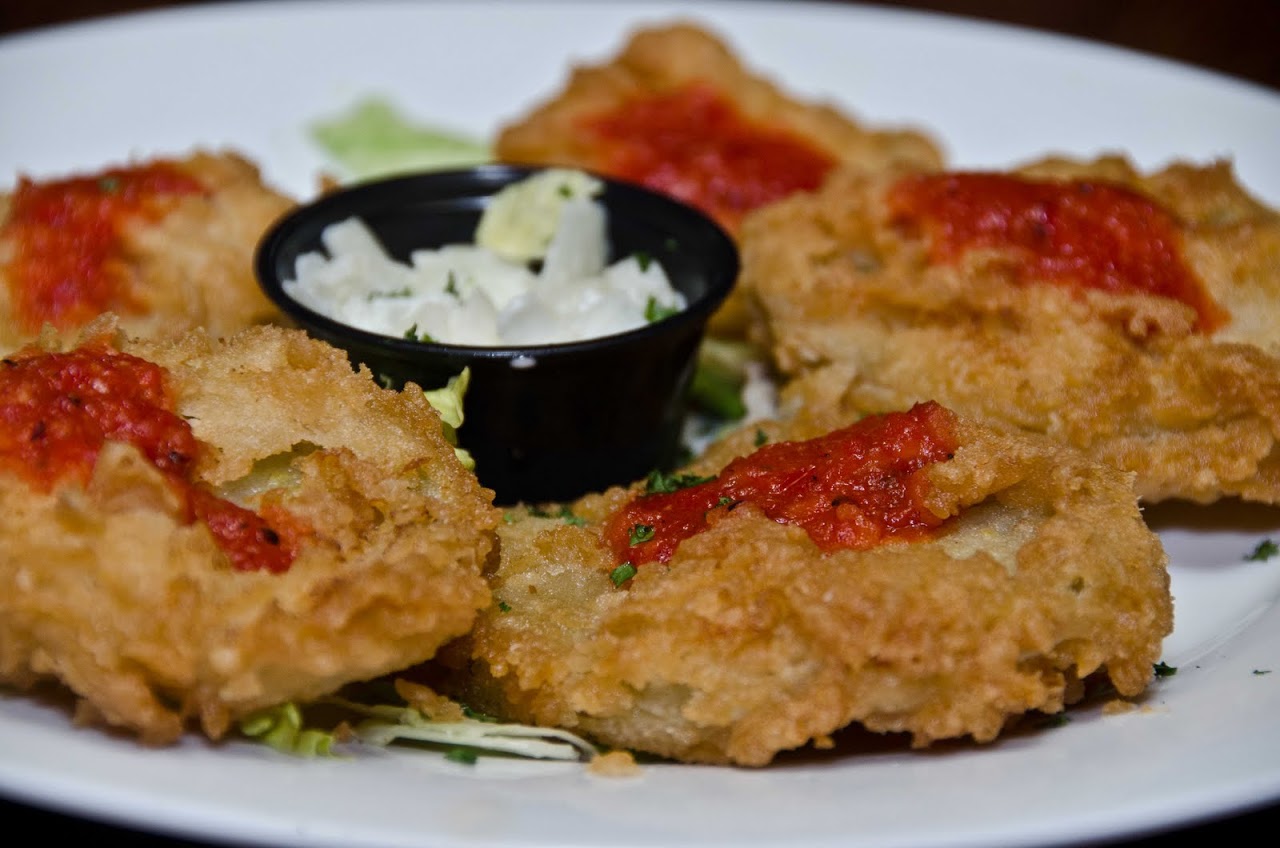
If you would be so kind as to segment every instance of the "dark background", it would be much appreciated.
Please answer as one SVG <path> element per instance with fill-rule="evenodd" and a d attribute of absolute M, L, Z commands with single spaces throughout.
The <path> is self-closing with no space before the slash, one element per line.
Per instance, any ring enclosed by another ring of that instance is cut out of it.
<path fill-rule="evenodd" d="M 919 9 L 1001 22 L 1100 41 L 1208 68 L 1280 91 L 1280 0 L 951 0 L 901 0 L 864 5 Z M 85 822 L 0 799 L 0 817 L 5 831 L 16 837 L 21 830 L 48 843 L 119 842 L 139 848 L 178 848 L 199 844 Z M 184 5 L 160 0 L 0 0 L 0 36 L 44 26 L 130 11 Z M 1238 842 L 1260 839 L 1267 843 L 1280 828 L 1280 806 L 1270 806 L 1166 833 L 1110 844 L 1132 848 L 1170 848 L 1174 845 Z M 6 116 L 3 120 L 20 120 L 22 116 Z"/>
<path fill-rule="evenodd" d="M 935 11 L 1031 27 L 1102 41 L 1204 66 L 1280 90 L 1280 0 L 949 0 L 902 0 L 864 4 Z M 124 11 L 185 5 L 161 0 L 0 0 L 0 34 Z"/>

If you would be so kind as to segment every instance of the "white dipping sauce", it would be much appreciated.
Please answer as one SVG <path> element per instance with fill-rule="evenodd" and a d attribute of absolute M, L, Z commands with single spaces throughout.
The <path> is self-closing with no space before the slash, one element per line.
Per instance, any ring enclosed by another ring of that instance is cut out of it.
<path fill-rule="evenodd" d="M 607 266 L 607 211 L 593 199 L 603 189 L 599 181 L 577 170 L 549 169 L 505 188 L 489 204 L 477 229 L 476 243 L 412 252 L 409 265 L 392 259 L 362 220 L 353 217 L 326 227 L 321 236 L 325 253 L 308 253 L 296 260 L 295 279 L 283 282 L 284 292 L 310 309 L 349 326 L 384 335 L 468 346 L 501 347 L 579 341 L 633 329 L 686 306 L 684 295 L 674 290 L 659 263 L 634 255 Z M 541 269 L 535 273 L 527 263 L 541 258 Z"/>

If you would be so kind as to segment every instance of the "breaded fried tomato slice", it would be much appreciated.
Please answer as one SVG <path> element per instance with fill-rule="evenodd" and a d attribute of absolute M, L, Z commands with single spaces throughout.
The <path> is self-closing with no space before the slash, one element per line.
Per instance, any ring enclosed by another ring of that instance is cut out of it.
<path fill-rule="evenodd" d="M 729 233 L 736 233 L 742 214 L 795 192 L 814 190 L 837 163 L 854 162 L 871 169 L 902 160 L 925 168 L 941 164 L 941 149 L 925 134 L 917 130 L 871 128 L 829 103 L 802 100 L 745 66 L 719 36 L 690 22 L 681 21 L 637 29 L 614 57 L 598 64 L 574 66 L 564 88 L 501 128 L 494 145 L 495 156 L 503 161 L 583 168 L 664 191 L 711 214 Z M 711 323 L 718 333 L 741 331 L 741 306 L 732 294 Z"/>
<path fill-rule="evenodd" d="M 763 423 L 729 438 L 684 472 L 586 497 L 565 509 L 517 510 L 499 527 L 501 555 L 491 579 L 497 604 L 483 613 L 471 634 L 450 648 L 453 694 L 492 713 L 585 733 L 601 743 L 689 762 L 760 766 L 805 743 L 829 744 L 830 734 L 855 723 L 875 732 L 908 734 L 914 748 L 961 736 L 987 743 L 1027 711 L 1057 712 L 1082 696 L 1089 675 L 1105 676 L 1124 697 L 1144 692 L 1173 621 L 1165 551 L 1139 515 L 1129 476 L 1055 444 L 993 430 L 931 403 L 850 423 L 817 420 Z"/>
<path fill-rule="evenodd" d="M 786 402 L 801 406 L 837 402 L 865 413 L 898 409 L 928 398 L 1004 426 L 1045 434 L 1135 475 L 1142 499 L 1209 502 L 1228 496 L 1269 503 L 1280 503 L 1280 214 L 1246 194 L 1226 161 L 1204 166 L 1182 162 L 1145 174 L 1119 156 L 1086 161 L 1042 160 L 1010 172 L 841 173 L 815 194 L 789 199 L 751 217 L 743 227 L 741 288 L 752 305 L 755 338 L 772 352 L 781 371 L 793 379 Z"/>
<path fill-rule="evenodd" d="M 7 352 L 35 339 L 46 323 L 74 338 L 76 332 L 104 312 L 115 312 L 124 328 L 134 335 L 167 334 L 202 327 L 219 336 L 277 318 L 278 312 L 257 286 L 252 267 L 253 250 L 268 225 L 294 202 L 265 183 L 256 165 L 239 153 L 199 151 L 183 158 L 155 158 L 69 177 L 44 179 L 21 178 L 9 194 L 0 195 L 0 351 Z"/>
<path fill-rule="evenodd" d="M 0 682 L 24 688 L 53 679 L 78 696 L 77 721 L 122 729 L 148 743 L 171 743 L 192 727 L 220 739 L 236 720 L 262 707 L 319 697 L 345 684 L 395 671 L 432 657 L 443 642 L 466 632 L 489 597 L 480 566 L 495 545 L 492 496 L 461 463 L 422 392 L 409 385 L 402 393 L 379 388 L 367 371 L 354 372 L 343 353 L 296 330 L 263 326 L 217 341 L 201 330 L 166 341 L 129 340 L 105 317 L 90 325 L 78 344 L 64 348 L 51 339 L 4 358 L 0 373 Z"/>

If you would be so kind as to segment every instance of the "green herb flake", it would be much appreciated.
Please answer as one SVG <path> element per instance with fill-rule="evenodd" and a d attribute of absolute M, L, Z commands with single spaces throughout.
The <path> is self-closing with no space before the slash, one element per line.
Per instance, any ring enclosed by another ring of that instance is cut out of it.
<path fill-rule="evenodd" d="M 456 279 L 452 270 L 448 274 L 444 292 L 460 299 L 460 293 L 458 288 Z"/>
<path fill-rule="evenodd" d="M 408 340 L 424 343 L 431 343 L 435 340 L 427 333 L 418 331 L 418 326 L 415 322 L 404 334 L 404 338 Z"/>
<path fill-rule="evenodd" d="M 634 256 L 642 272 L 647 271 L 653 261 L 652 255 L 645 251 L 637 251 Z"/>
<path fill-rule="evenodd" d="M 633 546 L 649 541 L 655 537 L 655 529 L 652 525 L 636 524 L 631 529 L 629 535 L 629 544 Z"/>
<path fill-rule="evenodd" d="M 691 474 L 667 474 L 659 470 L 654 470 L 647 476 L 645 484 L 645 494 L 653 494 L 670 493 L 714 480 L 715 476 L 702 476 Z"/>
<path fill-rule="evenodd" d="M 1271 669 L 1256 669 L 1252 671 L 1252 675 L 1258 676 L 1262 676 L 1271 673 Z"/>
<path fill-rule="evenodd" d="M 450 749 L 444 754 L 444 758 L 449 761 L 469 765 L 473 765 L 477 762 L 478 756 L 477 752 L 471 748 L 455 747 Z"/>
<path fill-rule="evenodd" d="M 373 302 L 379 299 L 390 298 L 401 298 L 410 297 L 412 294 L 411 288 L 407 285 L 399 289 L 386 291 L 376 290 L 369 292 L 366 296 L 367 302 Z"/>
<path fill-rule="evenodd" d="M 609 575 L 611 580 L 615 586 L 620 587 L 638 573 L 636 567 L 628 561 L 616 567 Z"/>
<path fill-rule="evenodd" d="M 587 522 L 586 519 L 575 515 L 567 506 L 563 508 L 559 517 L 567 524 L 574 526 L 585 526 Z"/>
<path fill-rule="evenodd" d="M 1248 555 L 1243 558 L 1247 561 L 1265 561 L 1280 553 L 1280 545 L 1269 538 L 1260 542 Z"/>
<path fill-rule="evenodd" d="M 500 723 L 498 718 L 463 704 L 464 705 L 460 705 L 464 716 L 469 719 L 486 723 Z"/>
<path fill-rule="evenodd" d="M 558 510 L 554 511 L 548 510 L 544 508 L 536 506 L 529 507 L 529 514 L 535 517 L 544 518 L 557 518 L 562 520 L 566 523 L 575 526 L 585 526 L 586 520 L 574 514 L 568 505 L 562 505 Z"/>
<path fill-rule="evenodd" d="M 675 307 L 660 305 L 655 297 L 650 296 L 647 301 L 644 314 L 645 320 L 649 323 L 655 323 L 678 313 L 680 310 Z"/>
<path fill-rule="evenodd" d="M 501 613 L 509 613 L 512 609 L 511 605 L 504 601 L 499 600 L 497 605 L 498 609 Z"/>
<path fill-rule="evenodd" d="M 115 194 L 121 189 L 121 182 L 118 178 L 109 176 L 98 178 L 97 185 L 99 191 L 105 194 Z"/>
<path fill-rule="evenodd" d="M 766 444 L 769 440 L 767 433 L 762 429 L 757 429 L 756 432 L 754 442 L 755 447 L 760 447 Z"/>
<path fill-rule="evenodd" d="M 1177 668 L 1169 665 L 1162 661 L 1154 664 L 1153 669 L 1154 673 L 1157 678 L 1162 678 L 1174 676 L 1177 672 Z"/>

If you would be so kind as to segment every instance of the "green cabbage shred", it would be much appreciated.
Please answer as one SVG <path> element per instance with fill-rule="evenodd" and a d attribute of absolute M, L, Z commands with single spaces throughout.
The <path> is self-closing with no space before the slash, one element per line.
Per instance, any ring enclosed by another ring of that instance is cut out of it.
<path fill-rule="evenodd" d="M 413 123 L 388 101 L 375 95 L 356 101 L 346 112 L 331 119 L 313 123 L 310 128 L 312 138 L 350 179 L 363 180 L 417 171 L 443 169 L 481 164 L 491 161 L 491 152 L 488 143 L 457 132 Z"/>

